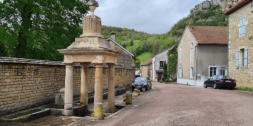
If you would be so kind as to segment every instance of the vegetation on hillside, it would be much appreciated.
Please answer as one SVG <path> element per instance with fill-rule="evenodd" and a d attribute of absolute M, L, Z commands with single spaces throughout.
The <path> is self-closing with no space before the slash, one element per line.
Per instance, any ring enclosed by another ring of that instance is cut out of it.
<path fill-rule="evenodd" d="M 227 23 L 227 18 L 221 10 L 220 6 L 212 6 L 212 7 L 208 9 L 204 9 L 188 16 L 179 21 L 178 23 L 174 25 L 168 33 L 157 35 L 153 34 L 149 34 L 132 30 L 125 28 L 121 28 L 105 26 L 103 28 L 103 34 L 105 38 L 109 38 L 111 33 L 115 33 L 118 35 L 117 36 L 116 40 L 128 50 L 134 54 L 137 58 L 136 62 L 136 66 L 139 67 L 140 62 L 146 61 L 150 59 L 151 57 L 160 52 L 179 42 L 186 26 L 190 22 L 192 22 L 192 25 L 205 26 L 227 26 L 228 22 Z"/>
<path fill-rule="evenodd" d="M 139 32 L 132 29 L 122 28 L 113 27 L 107 26 L 103 26 L 102 32 L 105 37 L 105 38 L 109 38 L 111 35 L 111 33 L 116 33 L 116 41 L 132 53 L 136 56 L 136 66 L 139 66 L 140 62 L 149 60 L 152 56 L 166 49 L 175 43 L 174 39 L 170 37 L 165 34 L 161 35 L 150 34 L 142 32 Z"/>

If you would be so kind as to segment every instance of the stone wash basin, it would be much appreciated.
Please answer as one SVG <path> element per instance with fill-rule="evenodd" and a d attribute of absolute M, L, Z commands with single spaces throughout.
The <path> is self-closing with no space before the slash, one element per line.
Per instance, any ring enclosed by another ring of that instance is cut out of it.
<path fill-rule="evenodd" d="M 62 105 L 46 104 L 48 105 L 43 105 L 41 106 L 28 109 L 12 113 L 8 114 L 9 115 L 0 116 L 0 123 L 3 122 L 27 122 L 29 121 L 38 119 L 46 116 L 53 115 L 62 115 L 62 112 L 64 107 Z M 86 116 L 91 116 L 92 114 L 94 98 L 93 92 L 89 92 L 89 99 L 88 97 L 89 107 L 87 108 L 80 108 L 79 106 L 80 100 L 79 102 L 80 97 L 74 97 L 74 112 L 75 116 L 83 117 Z M 126 88 L 116 88 L 115 94 L 116 96 L 124 94 L 126 90 L 124 89 Z M 107 99 L 107 95 L 108 91 L 106 90 L 104 90 L 103 98 L 106 99 Z M 116 106 L 116 111 L 117 111 L 123 108 L 125 106 L 117 105 Z M 88 109 L 84 111 L 83 111 L 84 109 Z"/>

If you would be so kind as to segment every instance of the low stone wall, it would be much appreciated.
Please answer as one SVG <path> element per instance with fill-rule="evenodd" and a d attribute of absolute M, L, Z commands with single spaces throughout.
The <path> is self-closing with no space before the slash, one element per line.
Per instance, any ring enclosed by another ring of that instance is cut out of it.
<path fill-rule="evenodd" d="M 58 93 L 61 88 L 64 88 L 65 76 L 65 65 L 60 62 L 43 61 L 39 60 L 34 60 L 11 58 L 0 58 L 0 115 L 6 113 L 23 109 L 38 105 L 45 104 L 54 101 L 55 94 Z M 116 67 L 116 73 L 115 78 L 116 86 L 121 87 L 126 87 L 128 84 L 129 86 L 134 78 L 135 69 L 127 69 Z M 80 66 L 74 66 L 74 95 L 80 95 Z M 94 80 L 95 68 L 91 66 L 88 70 L 89 91 L 94 91 Z M 108 69 L 104 68 L 104 88 L 107 89 L 108 75 Z"/>

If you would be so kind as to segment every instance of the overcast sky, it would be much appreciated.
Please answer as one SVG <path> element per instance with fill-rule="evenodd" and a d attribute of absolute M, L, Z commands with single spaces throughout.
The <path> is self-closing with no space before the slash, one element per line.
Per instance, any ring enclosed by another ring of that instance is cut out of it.
<path fill-rule="evenodd" d="M 143 31 L 149 33 L 164 33 L 168 32 L 173 25 L 178 21 L 189 14 L 191 9 L 198 3 L 204 0 L 97 0 L 101 6 L 95 12 L 98 16 L 102 18 L 103 25 L 122 27 L 134 29 L 139 31 Z"/>

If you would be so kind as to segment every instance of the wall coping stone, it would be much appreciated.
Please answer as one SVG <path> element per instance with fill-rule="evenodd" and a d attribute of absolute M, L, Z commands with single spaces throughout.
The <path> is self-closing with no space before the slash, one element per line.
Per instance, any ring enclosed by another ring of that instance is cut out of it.
<path fill-rule="evenodd" d="M 58 61 L 41 60 L 33 59 L 17 58 L 10 57 L 0 57 L 0 64 L 3 63 L 7 63 L 20 64 L 24 64 L 39 65 L 47 65 L 60 66 L 64 66 L 64 64 L 62 62 Z"/>
<path fill-rule="evenodd" d="M 65 66 L 65 64 L 63 62 L 59 61 L 52 61 L 46 60 L 30 59 L 21 58 L 5 57 L 0 57 L 0 64 L 5 64 L 9 63 L 16 64 L 23 64 L 38 65 L 56 66 Z M 115 68 L 118 69 L 127 69 L 131 70 L 136 68 L 125 68 L 121 66 L 118 65 L 117 64 Z M 80 64 L 79 63 L 75 63 L 74 66 L 76 67 L 80 67 Z M 95 67 L 92 63 L 89 67 Z M 105 69 L 106 68 L 109 66 L 105 65 Z"/>

